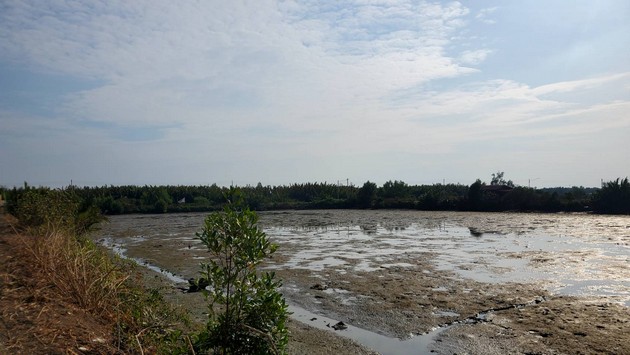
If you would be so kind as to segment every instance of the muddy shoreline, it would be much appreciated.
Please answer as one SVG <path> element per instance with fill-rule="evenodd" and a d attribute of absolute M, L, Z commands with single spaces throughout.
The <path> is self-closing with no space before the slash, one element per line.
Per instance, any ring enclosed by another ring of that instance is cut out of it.
<path fill-rule="evenodd" d="M 308 325 L 315 325 L 317 316 L 324 316 L 393 339 L 409 339 L 441 329 L 429 345 L 414 353 L 527 354 L 617 354 L 630 353 L 630 310 L 616 297 L 575 297 L 549 292 L 546 280 L 535 280 L 528 282 L 483 282 L 463 277 L 454 270 L 443 270 L 436 261 L 440 256 L 438 250 L 417 251 L 406 248 L 387 252 L 387 257 L 377 253 L 368 257 L 330 258 L 331 253 L 307 258 L 296 264 L 295 257 L 305 250 L 305 244 L 278 235 L 279 252 L 265 266 L 276 273 L 284 282 L 283 293 L 290 303 L 314 313 L 315 317 L 290 322 L 292 334 L 289 352 L 295 354 L 342 352 L 362 355 L 371 351 L 344 337 L 344 331 L 316 329 Z M 194 241 L 194 232 L 188 231 L 185 236 L 151 237 L 147 230 L 127 225 L 128 230 L 113 241 L 123 243 L 126 255 L 137 258 L 186 278 L 196 273 L 199 261 L 205 257 L 205 251 Z M 147 270 L 146 282 L 161 286 L 172 302 L 188 308 L 203 320 L 204 302 L 200 295 L 181 293 L 173 281 Z M 318 237 L 326 239 L 327 245 L 334 245 L 337 239 L 346 244 L 354 238 L 363 238 L 368 233 L 350 231 L 340 239 L 334 235 L 345 231 L 332 222 L 328 231 L 317 226 L 299 226 L 301 233 L 312 233 L 307 228 L 315 228 Z M 512 259 L 525 258 L 530 263 L 546 259 L 560 263 L 572 259 L 539 250 L 534 253 L 524 248 L 520 251 L 510 251 Z M 475 259 L 477 266 L 495 273 L 499 278 L 503 272 L 490 262 Z M 377 350 L 381 353 L 398 353 L 393 342 Z M 399 233 L 406 226 L 393 224 L 391 233 Z M 371 252 L 371 248 L 360 250 L 355 243 L 352 247 L 360 254 Z M 296 215 L 279 215 L 285 222 Z M 457 266 L 465 269 L 471 262 L 464 262 Z M 370 240 L 362 239 L 356 243 L 366 244 Z M 619 265 L 610 263 L 615 271 Z M 373 238 L 380 243 L 388 240 Z M 189 222 L 182 222 L 181 228 Z"/>

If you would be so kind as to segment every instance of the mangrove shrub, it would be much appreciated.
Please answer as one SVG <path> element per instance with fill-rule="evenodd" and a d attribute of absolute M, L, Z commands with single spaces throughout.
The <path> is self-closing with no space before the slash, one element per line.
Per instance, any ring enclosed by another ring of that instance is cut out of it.
<path fill-rule="evenodd" d="M 211 351 L 222 354 L 270 354 L 283 353 L 288 340 L 288 334 L 285 323 L 288 314 L 287 305 L 278 290 L 281 285 L 273 273 L 257 271 L 257 266 L 274 252 L 278 246 L 271 243 L 265 233 L 257 227 L 258 216 L 245 205 L 243 195 L 239 190 L 231 189 L 227 195 L 227 202 L 221 212 L 215 212 L 206 218 L 202 232 L 196 234 L 211 254 L 209 262 L 201 265 L 201 277 L 207 280 L 209 285 L 203 291 L 209 301 L 209 318 L 206 328 L 194 338 L 196 351 L 204 352 Z"/>

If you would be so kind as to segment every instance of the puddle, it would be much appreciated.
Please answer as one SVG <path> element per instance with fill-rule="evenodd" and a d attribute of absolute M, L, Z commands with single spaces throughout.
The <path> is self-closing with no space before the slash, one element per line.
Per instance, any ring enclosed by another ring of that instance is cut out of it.
<path fill-rule="evenodd" d="M 430 353 L 429 346 L 434 342 L 436 337 L 443 331 L 449 328 L 447 327 L 439 328 L 426 334 L 412 336 L 411 338 L 405 340 L 389 337 L 383 335 L 346 324 L 347 329 L 341 330 L 333 330 L 332 326 L 336 324 L 340 321 L 316 314 L 294 305 L 289 305 L 289 311 L 293 313 L 292 318 L 309 325 L 322 330 L 334 331 L 337 335 L 352 339 L 362 345 L 385 355 L 393 354 L 426 354 Z"/>
<path fill-rule="evenodd" d="M 630 299 L 630 269 L 625 267 L 630 259 L 630 237 L 627 233 L 630 217 L 559 214 L 491 214 L 442 212 L 393 211 L 344 211 L 337 214 L 319 211 L 308 211 L 309 228 L 300 227 L 303 213 L 297 211 L 283 214 L 281 219 L 272 212 L 260 214 L 264 230 L 276 243 L 291 246 L 278 251 L 288 258 L 285 262 L 272 265 L 277 269 L 303 269 L 315 272 L 330 271 L 352 274 L 397 268 L 415 268 L 417 264 L 399 259 L 428 256 L 437 270 L 453 272 L 463 278 L 485 283 L 542 283 L 555 293 L 579 296 L 615 296 L 628 306 Z"/>
<path fill-rule="evenodd" d="M 266 265 L 270 269 L 298 269 L 309 270 L 316 274 L 331 271 L 342 274 L 353 274 L 398 268 L 414 269 L 413 258 L 428 258 L 438 270 L 453 272 L 464 278 L 486 283 L 522 282 L 543 282 L 551 292 L 580 296 L 615 296 L 626 305 L 630 304 L 630 270 L 627 266 L 630 259 L 630 216 L 606 216 L 575 214 L 425 212 L 419 211 L 358 211 L 352 210 L 316 211 L 294 211 L 260 212 L 259 225 L 273 241 L 281 245 L 278 251 L 283 261 Z M 203 248 L 194 238 L 207 214 L 201 213 L 184 214 L 115 216 L 103 227 L 116 243 L 133 247 L 148 243 L 173 241 L 178 243 L 176 250 L 183 252 L 200 252 Z M 200 255 L 193 255 L 192 261 L 202 260 Z"/>
<path fill-rule="evenodd" d="M 461 314 L 451 311 L 440 310 L 433 313 L 436 315 L 442 317 L 459 317 L 460 315 Z"/>

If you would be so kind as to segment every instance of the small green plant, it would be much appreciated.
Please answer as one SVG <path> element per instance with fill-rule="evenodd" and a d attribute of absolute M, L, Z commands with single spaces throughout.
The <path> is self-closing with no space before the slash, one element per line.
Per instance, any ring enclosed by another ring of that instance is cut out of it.
<path fill-rule="evenodd" d="M 209 320 L 205 329 L 195 337 L 195 351 L 204 352 L 211 351 L 222 354 L 274 354 L 283 353 L 288 340 L 288 332 L 285 324 L 288 314 L 286 302 L 277 289 L 281 286 L 281 282 L 275 279 L 274 273 L 259 273 L 256 268 L 265 258 L 270 256 L 277 248 L 257 226 L 258 216 L 245 205 L 242 193 L 236 189 L 231 189 L 227 195 L 227 202 L 222 211 L 211 214 L 206 218 L 202 232 L 197 235 L 211 253 L 210 261 L 201 265 L 201 276 L 208 280 L 209 286 L 203 291 L 209 301 Z"/>

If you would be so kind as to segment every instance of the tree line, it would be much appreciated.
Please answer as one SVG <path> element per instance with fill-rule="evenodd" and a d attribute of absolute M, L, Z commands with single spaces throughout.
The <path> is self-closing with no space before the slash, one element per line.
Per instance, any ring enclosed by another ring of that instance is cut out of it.
<path fill-rule="evenodd" d="M 374 209 L 401 209 L 463 211 L 582 212 L 620 214 L 630 214 L 630 185 L 628 178 L 615 180 L 602 184 L 601 188 L 570 187 L 544 188 L 539 189 L 515 185 L 510 181 L 504 179 L 502 171 L 493 175 L 489 184 L 478 179 L 470 185 L 454 184 L 410 185 L 402 181 L 388 181 L 381 186 L 369 181 L 365 182 L 361 187 L 326 183 L 306 183 L 276 186 L 262 185 L 239 187 L 248 205 L 254 210 L 369 208 Z M 213 185 L 198 186 L 169 185 L 163 186 L 138 186 L 66 187 L 86 206 L 95 206 L 105 215 L 137 213 L 197 212 L 220 210 L 229 188 Z M 9 212 L 24 193 L 33 189 L 46 190 L 46 187 L 32 187 L 25 183 L 23 187 L 10 189 L 0 188 Z"/>

